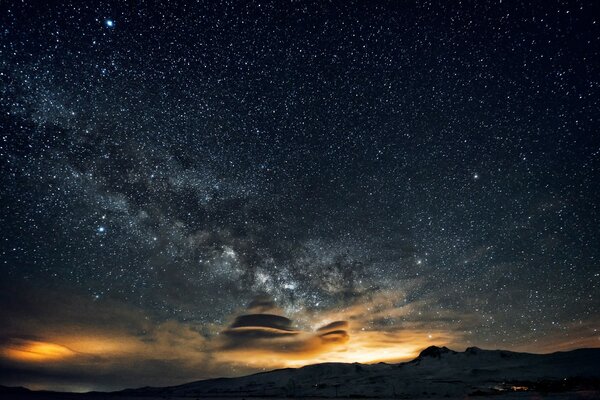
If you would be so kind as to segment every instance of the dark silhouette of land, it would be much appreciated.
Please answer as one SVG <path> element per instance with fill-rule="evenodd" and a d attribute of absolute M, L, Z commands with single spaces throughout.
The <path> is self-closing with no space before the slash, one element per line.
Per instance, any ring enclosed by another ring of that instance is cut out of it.
<path fill-rule="evenodd" d="M 0 394 L 3 399 L 86 399 L 91 400 L 116 399 L 239 398 L 400 398 L 408 399 L 421 398 L 486 398 L 493 395 L 495 399 L 514 398 L 523 398 L 524 393 L 546 395 L 553 399 L 579 398 L 584 399 L 600 399 L 600 347 L 547 354 L 534 354 L 497 350 L 484 350 L 472 347 L 463 352 L 457 352 L 444 347 L 432 346 L 422 351 L 420 355 L 412 361 L 396 364 L 327 363 L 311 365 L 296 369 L 282 369 L 236 378 L 222 378 L 199 381 L 176 386 L 156 388 L 147 387 L 107 393 L 93 392 L 82 394 L 50 392 L 36 392 L 21 388 L 0 387 Z"/>

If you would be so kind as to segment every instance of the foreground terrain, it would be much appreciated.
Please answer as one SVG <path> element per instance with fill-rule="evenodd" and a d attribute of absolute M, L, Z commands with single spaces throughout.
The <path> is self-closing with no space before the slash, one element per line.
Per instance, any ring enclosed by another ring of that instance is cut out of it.
<path fill-rule="evenodd" d="M 199 381 L 173 387 L 128 389 L 121 392 L 76 394 L 41 392 L 5 388 L 0 397 L 15 399 L 51 398 L 78 399 L 126 399 L 142 397 L 146 399 L 207 398 L 287 398 L 337 398 L 398 398 L 413 399 L 436 398 L 466 398 L 527 399 L 531 398 L 568 399 L 600 399 L 600 349 L 583 349 L 542 355 L 496 350 L 484 350 L 472 347 L 463 352 L 456 352 L 446 348 L 433 346 L 426 349 L 415 359 L 409 362 L 397 364 L 382 363 L 373 365 L 332 363 L 318 364 L 295 369 L 283 369 L 236 378 L 223 378 Z"/>

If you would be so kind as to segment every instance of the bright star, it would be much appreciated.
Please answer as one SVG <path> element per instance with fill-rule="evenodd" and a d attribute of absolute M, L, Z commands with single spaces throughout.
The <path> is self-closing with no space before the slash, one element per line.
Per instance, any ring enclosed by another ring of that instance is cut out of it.
<path fill-rule="evenodd" d="M 114 21 L 110 19 L 108 19 L 105 21 L 105 25 L 110 28 L 113 28 L 114 26 Z"/>
<path fill-rule="evenodd" d="M 100 233 L 104 233 L 106 230 L 107 229 L 103 226 L 101 226 L 97 228 L 97 231 Z"/>

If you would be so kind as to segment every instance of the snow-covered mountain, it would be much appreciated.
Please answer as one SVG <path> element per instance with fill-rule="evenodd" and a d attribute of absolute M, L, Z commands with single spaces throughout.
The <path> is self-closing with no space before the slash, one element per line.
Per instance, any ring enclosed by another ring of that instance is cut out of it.
<path fill-rule="evenodd" d="M 177 386 L 162 388 L 146 388 L 123 391 L 122 394 L 141 396 L 202 397 L 352 397 L 386 397 L 390 398 L 439 397 L 459 397 L 471 394 L 488 394 L 521 390 L 555 391 L 574 390 L 591 387 L 594 395 L 600 393 L 598 386 L 600 379 L 600 348 L 584 349 L 542 355 L 498 350 L 484 350 L 472 347 L 463 352 L 456 352 L 444 347 L 432 346 L 422 351 L 420 355 L 412 361 L 398 364 L 360 364 L 328 363 L 312 365 L 296 369 L 283 369 L 236 378 L 224 378 L 199 381 Z"/>

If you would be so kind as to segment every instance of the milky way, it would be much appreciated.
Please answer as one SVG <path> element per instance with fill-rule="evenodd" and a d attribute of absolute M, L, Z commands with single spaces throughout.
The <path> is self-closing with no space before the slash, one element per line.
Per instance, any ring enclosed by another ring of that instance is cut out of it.
<path fill-rule="evenodd" d="M 1 183 L 0 312 L 0 383 L 70 389 L 109 388 L 237 374 L 267 368 L 330 360 L 357 361 L 400 360 L 427 344 L 473 345 L 537 351 L 599 345 L 600 223 L 599 219 L 600 9 L 594 1 L 551 4 L 400 2 L 206 2 L 160 6 L 144 2 L 64 2 L 50 5 L 10 1 L 0 4 L 0 179 Z M 139 375 L 126 376 L 127 365 L 112 339 L 142 366 Z M 393 340 L 407 348 L 391 346 L 388 353 L 368 353 Z M 102 379 L 81 371 L 102 367 Z M 39 363 L 21 355 L 40 350 Z M 66 362 L 48 365 L 46 354 Z M 244 358 L 257 353 L 256 363 Z"/>

